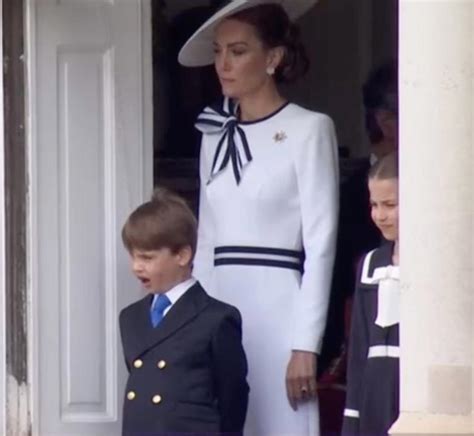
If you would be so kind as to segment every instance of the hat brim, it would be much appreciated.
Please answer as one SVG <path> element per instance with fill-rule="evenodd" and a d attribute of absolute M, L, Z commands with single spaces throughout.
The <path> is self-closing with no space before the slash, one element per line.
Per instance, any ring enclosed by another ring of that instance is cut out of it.
<path fill-rule="evenodd" d="M 263 4 L 273 3 L 280 4 L 285 10 L 292 22 L 309 10 L 319 0 L 233 0 L 231 3 L 219 10 L 213 15 L 189 38 L 180 51 L 178 57 L 179 64 L 189 67 L 195 67 L 208 65 L 214 63 L 214 54 L 213 50 L 214 32 L 216 27 L 223 19 L 243 10 Z"/>

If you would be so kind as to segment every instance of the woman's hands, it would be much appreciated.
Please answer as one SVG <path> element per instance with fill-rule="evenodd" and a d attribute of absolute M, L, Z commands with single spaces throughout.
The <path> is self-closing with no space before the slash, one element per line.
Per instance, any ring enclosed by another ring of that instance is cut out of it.
<path fill-rule="evenodd" d="M 317 366 L 317 355 L 311 352 L 294 350 L 292 352 L 290 360 L 288 364 L 286 376 L 286 384 L 288 401 L 293 410 L 297 410 L 297 406 L 298 402 L 305 401 L 316 398 L 317 394 L 316 372 Z"/>

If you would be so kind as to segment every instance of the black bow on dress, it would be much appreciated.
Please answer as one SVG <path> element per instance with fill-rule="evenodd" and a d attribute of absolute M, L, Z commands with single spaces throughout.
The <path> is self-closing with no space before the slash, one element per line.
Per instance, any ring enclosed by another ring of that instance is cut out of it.
<path fill-rule="evenodd" d="M 205 134 L 221 134 L 214 156 L 211 172 L 208 182 L 208 184 L 214 180 L 215 176 L 225 169 L 230 161 L 232 164 L 233 173 L 237 184 L 240 184 L 243 168 L 252 161 L 252 156 L 248 142 L 244 131 L 239 125 L 236 114 L 238 106 L 229 99 L 224 97 L 222 105 L 206 107 L 202 113 L 198 116 L 195 127 Z"/>

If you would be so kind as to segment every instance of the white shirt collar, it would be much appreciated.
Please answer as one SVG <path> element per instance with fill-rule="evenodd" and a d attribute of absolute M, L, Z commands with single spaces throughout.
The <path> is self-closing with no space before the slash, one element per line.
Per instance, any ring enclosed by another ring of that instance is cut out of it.
<path fill-rule="evenodd" d="M 197 281 L 193 276 L 175 286 L 165 293 L 170 300 L 171 304 L 165 311 L 165 313 L 170 309 L 181 296 L 197 282 Z M 157 299 L 160 294 L 155 294 L 153 299 L 152 306 L 153 307 Z"/>

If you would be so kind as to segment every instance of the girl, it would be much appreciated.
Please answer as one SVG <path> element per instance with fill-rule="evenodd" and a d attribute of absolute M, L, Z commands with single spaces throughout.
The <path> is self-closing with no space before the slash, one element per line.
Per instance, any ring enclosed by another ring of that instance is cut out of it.
<path fill-rule="evenodd" d="M 347 396 L 342 435 L 347 436 L 352 435 L 377 436 L 386 435 L 398 416 L 399 410 L 399 269 L 398 182 L 398 167 L 397 154 L 391 153 L 380 160 L 370 169 L 368 183 L 369 187 L 372 219 L 381 232 L 386 241 L 381 247 L 368 253 L 363 260 L 359 274 L 354 300 L 349 352 Z"/>

